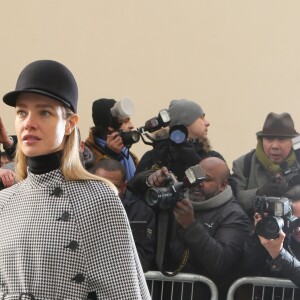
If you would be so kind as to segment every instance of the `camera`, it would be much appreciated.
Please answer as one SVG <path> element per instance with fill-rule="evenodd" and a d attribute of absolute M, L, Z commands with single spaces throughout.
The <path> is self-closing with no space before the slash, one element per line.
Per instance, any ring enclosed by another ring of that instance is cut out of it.
<path fill-rule="evenodd" d="M 147 190 L 145 197 L 146 202 L 148 205 L 153 207 L 158 206 L 162 209 L 170 209 L 174 207 L 178 201 L 182 200 L 185 196 L 189 188 L 198 184 L 202 182 L 206 179 L 206 176 L 200 165 L 196 165 L 189 168 L 185 171 L 185 177 L 182 182 L 178 182 L 175 176 L 171 173 L 169 177 L 166 179 L 165 184 L 167 186 L 156 188 L 151 188 Z"/>
<path fill-rule="evenodd" d="M 138 130 L 140 133 L 149 132 L 151 133 L 156 131 L 164 127 L 168 126 L 170 122 L 170 118 L 169 113 L 167 109 L 164 109 L 160 111 L 157 117 L 152 118 L 145 122 L 145 125 L 139 128 L 138 129 Z"/>
<path fill-rule="evenodd" d="M 274 239 L 278 236 L 281 229 L 288 235 L 292 234 L 293 230 L 298 222 L 298 218 L 293 215 L 292 203 L 289 198 L 283 197 L 274 197 L 260 196 L 256 196 L 253 200 L 253 207 L 254 211 L 260 214 L 263 219 L 257 223 L 255 230 L 258 235 L 263 237 L 267 239 Z"/>
<path fill-rule="evenodd" d="M 128 148 L 129 148 L 133 145 L 131 144 L 137 143 L 140 139 L 140 135 L 138 131 L 119 131 L 118 134 L 122 139 L 124 145 Z"/>
<path fill-rule="evenodd" d="M 286 168 L 281 174 L 281 178 L 286 181 L 288 187 L 292 187 L 296 185 L 300 184 L 300 169 L 297 167 L 299 166 L 294 166 L 290 168 Z"/>

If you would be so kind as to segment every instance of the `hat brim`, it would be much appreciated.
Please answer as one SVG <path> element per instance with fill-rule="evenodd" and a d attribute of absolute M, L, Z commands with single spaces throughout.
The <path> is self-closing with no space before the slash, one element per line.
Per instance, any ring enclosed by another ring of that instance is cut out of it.
<path fill-rule="evenodd" d="M 27 89 L 25 90 L 21 90 L 13 91 L 8 93 L 3 96 L 3 102 L 8 105 L 14 107 L 16 106 L 16 101 L 19 95 L 23 93 L 31 93 L 43 95 L 58 101 L 62 103 L 68 107 L 72 108 L 74 111 L 74 108 L 65 100 L 51 93 L 46 92 L 46 91 L 35 89 Z"/>
<path fill-rule="evenodd" d="M 255 134 L 259 137 L 263 137 L 262 138 L 264 137 L 269 138 L 267 137 L 272 138 L 270 137 L 277 138 L 275 137 L 282 138 L 293 138 L 299 135 L 299 133 L 295 132 L 297 133 L 291 134 L 264 134 L 263 131 L 260 131 Z"/>

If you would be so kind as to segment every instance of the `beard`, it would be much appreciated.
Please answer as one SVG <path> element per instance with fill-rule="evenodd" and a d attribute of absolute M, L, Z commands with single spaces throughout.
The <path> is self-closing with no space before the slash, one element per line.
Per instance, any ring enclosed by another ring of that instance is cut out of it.
<path fill-rule="evenodd" d="M 202 202 L 207 200 L 215 196 L 219 193 L 219 191 L 207 192 L 201 188 L 199 187 L 194 187 L 189 189 L 187 195 L 189 199 L 193 202 Z"/>

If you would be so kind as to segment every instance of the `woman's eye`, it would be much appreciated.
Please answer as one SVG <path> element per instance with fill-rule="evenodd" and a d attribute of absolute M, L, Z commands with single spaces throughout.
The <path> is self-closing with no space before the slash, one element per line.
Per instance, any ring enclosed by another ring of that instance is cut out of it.
<path fill-rule="evenodd" d="M 51 114 L 47 111 L 42 111 L 41 114 L 43 116 L 48 116 Z"/>
<path fill-rule="evenodd" d="M 17 113 L 18 116 L 25 116 L 26 115 L 25 111 L 22 110 L 18 110 Z"/>

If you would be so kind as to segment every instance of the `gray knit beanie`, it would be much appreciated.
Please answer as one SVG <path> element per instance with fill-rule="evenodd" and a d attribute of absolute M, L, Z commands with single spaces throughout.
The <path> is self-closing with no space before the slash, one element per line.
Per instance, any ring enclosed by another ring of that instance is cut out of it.
<path fill-rule="evenodd" d="M 172 100 L 169 106 L 169 113 L 171 120 L 170 125 L 168 126 L 181 125 L 190 126 L 194 121 L 205 114 L 199 104 L 190 100 L 182 99 L 178 100 Z"/>

